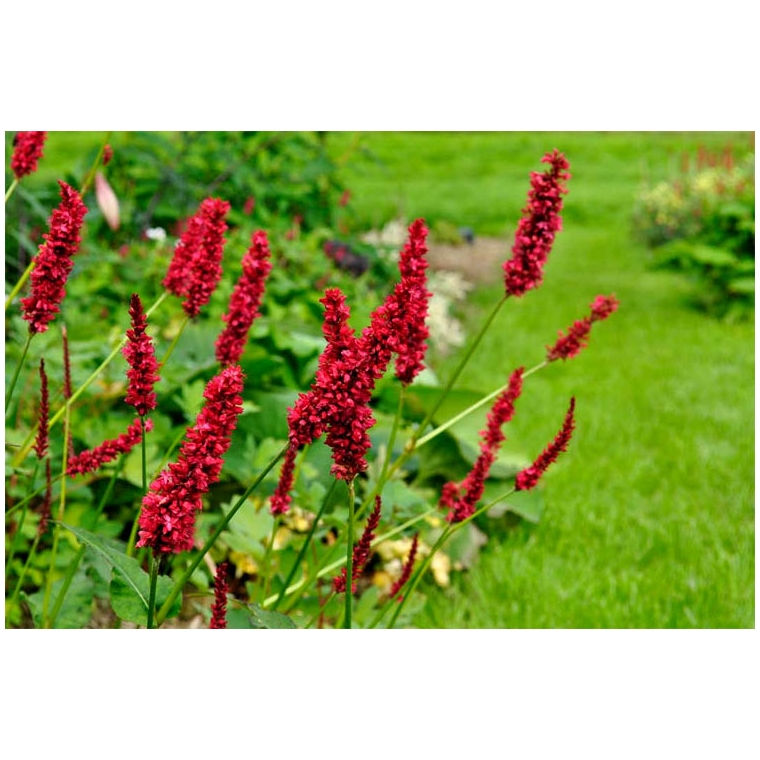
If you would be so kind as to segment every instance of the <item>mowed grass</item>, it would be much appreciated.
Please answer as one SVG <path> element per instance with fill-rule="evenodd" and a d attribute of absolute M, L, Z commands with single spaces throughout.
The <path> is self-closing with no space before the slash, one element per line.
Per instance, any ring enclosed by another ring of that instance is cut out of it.
<path fill-rule="evenodd" d="M 595 325 L 588 350 L 566 364 L 556 363 L 529 378 L 507 431 L 506 450 L 534 458 L 559 429 L 570 396 L 577 397 L 577 428 L 569 449 L 541 482 L 546 511 L 539 525 L 524 523 L 491 539 L 476 564 L 444 591 L 427 586 L 428 603 L 414 623 L 421 627 L 709 627 L 754 627 L 754 325 L 721 323 L 692 308 L 690 283 L 675 274 L 649 271 L 645 249 L 631 239 L 629 221 L 634 195 L 643 179 L 660 178 L 677 169 L 683 150 L 748 146 L 748 134 L 682 133 L 518 134 L 377 133 L 361 135 L 362 143 L 384 161 L 383 166 L 345 171 L 359 217 L 381 224 L 385 213 L 471 225 L 478 234 L 499 235 L 514 230 L 526 199 L 529 175 L 545 152 L 557 147 L 568 156 L 573 176 L 565 203 L 564 229 L 558 236 L 541 288 L 506 304 L 461 380 L 466 386 L 487 392 L 503 384 L 513 367 L 537 365 L 556 334 L 585 313 L 596 294 L 616 293 L 621 309 L 606 322 Z M 492 284 L 472 292 L 467 313 L 470 334 L 502 293 L 498 270 Z M 336 148 L 351 144 L 352 135 L 336 135 Z M 438 372 L 445 378 L 456 357 Z"/>

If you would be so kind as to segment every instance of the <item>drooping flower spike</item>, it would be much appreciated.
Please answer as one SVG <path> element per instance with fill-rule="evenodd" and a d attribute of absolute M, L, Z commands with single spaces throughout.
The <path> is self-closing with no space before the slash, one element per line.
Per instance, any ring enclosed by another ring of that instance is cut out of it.
<path fill-rule="evenodd" d="M 440 506 L 450 509 L 446 519 L 452 523 L 461 522 L 474 514 L 477 504 L 484 492 L 485 483 L 505 436 L 501 429 L 514 415 L 514 405 L 522 390 L 522 379 L 524 368 L 520 367 L 514 371 L 510 377 L 508 386 L 497 398 L 487 416 L 487 428 L 481 432 L 480 454 L 471 470 L 461 483 L 449 482 L 444 485 L 439 502 Z"/>
<path fill-rule="evenodd" d="M 209 197 L 202 202 L 198 212 L 189 220 L 188 225 L 178 244 L 173 258 L 163 282 L 164 287 L 175 295 L 184 299 L 182 308 L 189 317 L 195 317 L 209 300 L 222 275 L 221 261 L 225 242 L 224 234 L 227 229 L 225 218 L 231 206 L 227 201 Z"/>
<path fill-rule="evenodd" d="M 36 171 L 39 159 L 43 157 L 43 148 L 47 135 L 47 131 L 28 131 L 24 132 L 17 132 L 13 140 L 14 150 L 11 161 L 11 167 L 16 179 L 20 179 Z"/>
<path fill-rule="evenodd" d="M 604 320 L 618 308 L 619 302 L 614 296 L 603 296 L 599 295 L 591 305 L 591 311 L 590 315 L 574 322 L 568 329 L 565 336 L 560 330 L 558 339 L 552 347 L 547 346 L 547 353 L 546 360 L 550 362 L 559 359 L 565 360 L 576 356 L 581 350 L 587 346 L 593 322 Z"/>
<path fill-rule="evenodd" d="M 143 416 L 156 407 L 157 399 L 154 387 L 159 380 L 158 365 L 152 340 L 146 331 L 147 321 L 139 294 L 132 294 L 130 301 L 130 310 L 131 327 L 127 332 L 127 342 L 122 351 L 131 368 L 127 371 L 128 389 L 125 402 L 135 407 L 138 415 Z"/>
<path fill-rule="evenodd" d="M 143 500 L 139 523 L 138 547 L 149 546 L 155 555 L 172 552 L 177 553 L 193 548 L 196 513 L 202 509 L 202 497 L 219 478 L 223 464 L 223 456 L 227 451 L 242 408 L 243 373 L 239 366 L 234 365 L 223 369 L 209 381 L 203 393 L 206 403 L 197 416 L 195 423 L 187 432 L 176 463 L 170 463 L 151 484 Z"/>
<path fill-rule="evenodd" d="M 567 171 L 569 164 L 563 155 L 556 150 L 542 158 L 542 162 L 551 165 L 544 173 L 531 172 L 531 187 L 527 205 L 523 211 L 523 216 L 518 225 L 512 250 L 512 257 L 503 264 L 506 294 L 518 297 L 539 286 L 543 279 L 543 269 L 553 244 L 556 233 L 562 229 L 560 213 L 562 208 L 562 195 L 568 192 L 563 183 L 571 177 Z"/>
<path fill-rule="evenodd" d="M 381 511 L 381 497 L 376 495 L 374 508 L 368 519 L 359 542 L 353 547 L 352 562 L 352 592 L 356 591 L 355 581 L 360 577 L 369 559 L 371 543 L 374 538 L 374 532 L 378 527 Z M 345 592 L 347 587 L 346 568 L 342 567 L 341 574 L 333 578 L 333 588 L 336 593 Z"/>
<path fill-rule="evenodd" d="M 49 222 L 49 231 L 44 236 L 45 241 L 40 247 L 31 272 L 31 292 L 28 297 L 21 299 L 23 317 L 29 324 L 29 333 L 40 333 L 48 330 L 48 324 L 60 310 L 60 305 L 65 295 L 65 286 L 73 265 L 72 257 L 76 254 L 81 240 L 80 233 L 87 208 L 76 190 L 64 182 L 59 180 L 62 201 L 51 215 Z"/>
<path fill-rule="evenodd" d="M 267 277 L 271 270 L 270 252 L 266 233 L 260 229 L 252 234 L 252 244 L 242 260 L 242 273 L 232 292 L 228 311 L 222 318 L 227 324 L 215 343 L 216 359 L 223 365 L 233 364 L 239 361 L 244 351 L 249 330 L 253 322 L 259 315 Z"/>
<path fill-rule="evenodd" d="M 403 566 L 402 571 L 399 577 L 394 583 L 388 593 L 388 598 L 391 599 L 395 598 L 410 578 L 418 548 L 419 533 L 416 533 L 413 538 L 412 544 L 410 548 L 409 554 Z M 402 597 L 398 595 L 398 601 L 402 601 Z"/>
<path fill-rule="evenodd" d="M 560 453 L 566 450 L 572 435 L 575 425 L 574 417 L 575 403 L 576 398 L 572 397 L 562 427 L 555 438 L 538 457 L 533 464 L 517 474 L 515 481 L 516 490 L 529 490 L 535 487 L 550 464 L 556 461 Z"/>
<path fill-rule="evenodd" d="M 142 423 L 140 418 L 136 418 L 128 427 L 126 432 L 119 435 L 116 439 L 108 440 L 93 449 L 84 451 L 70 458 L 67 467 L 67 475 L 72 476 L 96 471 L 105 464 L 116 459 L 119 455 L 128 453 L 142 441 Z M 153 427 L 153 421 L 148 418 L 145 422 L 145 430 L 150 431 Z"/>

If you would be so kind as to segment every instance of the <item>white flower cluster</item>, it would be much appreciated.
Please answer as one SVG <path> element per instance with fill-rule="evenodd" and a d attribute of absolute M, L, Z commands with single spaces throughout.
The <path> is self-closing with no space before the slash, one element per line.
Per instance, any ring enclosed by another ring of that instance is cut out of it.
<path fill-rule="evenodd" d="M 428 279 L 427 286 L 432 294 L 429 302 L 427 324 L 430 335 L 430 341 L 443 356 L 450 353 L 452 349 L 463 345 L 466 337 L 460 321 L 452 313 L 452 308 L 464 299 L 473 286 L 458 273 L 454 272 L 441 270 L 432 273 Z"/>

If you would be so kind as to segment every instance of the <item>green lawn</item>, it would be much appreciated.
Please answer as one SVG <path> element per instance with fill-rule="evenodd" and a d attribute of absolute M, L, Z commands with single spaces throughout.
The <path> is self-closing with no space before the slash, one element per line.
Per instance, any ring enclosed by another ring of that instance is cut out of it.
<path fill-rule="evenodd" d="M 557 146 L 571 162 L 570 192 L 565 201 L 564 224 L 547 267 L 544 286 L 521 299 L 508 302 L 462 378 L 468 387 L 488 392 L 502 384 L 513 367 L 538 363 L 557 332 L 585 313 L 594 295 L 614 292 L 621 301 L 620 311 L 594 329 L 589 349 L 564 366 L 553 365 L 529 379 L 508 432 L 507 449 L 533 457 L 557 431 L 571 394 L 577 397 L 577 429 L 569 450 L 542 481 L 546 511 L 539 525 L 525 524 L 491 541 L 474 568 L 458 577 L 449 591 L 429 590 L 429 603 L 415 622 L 421 627 L 754 627 L 754 325 L 721 323 L 695 310 L 690 303 L 691 284 L 675 274 L 648 271 L 645 248 L 631 240 L 628 222 L 634 195 L 643 179 L 665 177 L 678 166 L 683 150 L 749 145 L 749 134 L 683 133 L 472 133 L 367 133 L 359 139 L 382 163 L 345 169 L 358 218 L 377 225 L 397 214 L 468 225 L 484 236 L 513 232 L 526 198 L 529 171 L 539 169 L 540 156 Z M 501 296 L 499 271 L 492 286 L 481 288 L 470 297 L 469 324 L 473 334 L 483 312 Z M 352 144 L 352 134 L 332 135 L 337 156 Z"/>

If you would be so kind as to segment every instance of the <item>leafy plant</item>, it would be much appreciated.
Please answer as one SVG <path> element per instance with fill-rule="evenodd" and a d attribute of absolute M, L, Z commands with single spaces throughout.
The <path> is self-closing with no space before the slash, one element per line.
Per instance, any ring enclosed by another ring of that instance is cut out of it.
<path fill-rule="evenodd" d="M 728 148 L 721 157 L 701 150 L 693 170 L 686 160 L 679 178 L 643 188 L 636 200 L 633 216 L 634 234 L 653 250 L 653 266 L 684 272 L 699 284 L 698 302 L 709 311 L 728 318 L 749 318 L 754 307 L 755 238 L 754 152 L 746 154 L 737 162 Z"/>

